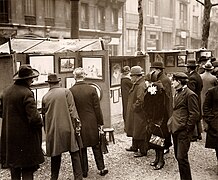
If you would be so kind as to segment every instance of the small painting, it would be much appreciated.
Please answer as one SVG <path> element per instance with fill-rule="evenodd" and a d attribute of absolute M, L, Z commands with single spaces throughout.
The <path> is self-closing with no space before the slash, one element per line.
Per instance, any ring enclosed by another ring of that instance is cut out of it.
<path fill-rule="evenodd" d="M 168 67 L 175 67 L 175 60 L 174 56 L 170 55 L 167 55 L 165 61 L 165 66 Z"/>
<path fill-rule="evenodd" d="M 60 73 L 73 72 L 74 68 L 75 59 L 73 58 L 60 58 L 59 60 L 59 64 L 60 72 L 59 70 Z"/>
<path fill-rule="evenodd" d="M 180 67 L 185 66 L 186 62 L 186 55 L 178 55 L 177 60 L 177 66 Z"/>

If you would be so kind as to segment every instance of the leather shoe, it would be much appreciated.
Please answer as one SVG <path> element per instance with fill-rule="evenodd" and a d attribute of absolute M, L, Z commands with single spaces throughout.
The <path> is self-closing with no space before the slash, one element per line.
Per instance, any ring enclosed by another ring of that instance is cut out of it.
<path fill-rule="evenodd" d="M 158 163 L 154 168 L 154 170 L 159 170 L 163 168 L 165 163 L 165 162 L 161 163 Z"/>
<path fill-rule="evenodd" d="M 148 155 L 146 153 L 136 152 L 135 154 L 134 152 L 134 157 L 137 158 L 138 157 L 142 157 Z"/>
<path fill-rule="evenodd" d="M 99 174 L 102 176 L 104 176 L 108 173 L 108 169 L 102 169 L 104 170 L 100 170 Z"/>
<path fill-rule="evenodd" d="M 126 151 L 134 152 L 138 152 L 139 151 L 131 146 L 130 148 L 126 148 Z"/>

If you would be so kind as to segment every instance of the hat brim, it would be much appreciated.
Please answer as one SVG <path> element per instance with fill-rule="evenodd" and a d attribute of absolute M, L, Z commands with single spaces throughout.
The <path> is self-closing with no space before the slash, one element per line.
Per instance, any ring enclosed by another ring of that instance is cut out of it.
<path fill-rule="evenodd" d="M 199 65 L 197 64 L 185 64 L 186 67 L 197 67 Z"/>
<path fill-rule="evenodd" d="M 58 78 L 58 80 L 48 81 L 44 81 L 47 83 L 56 83 L 61 81 L 61 78 Z"/>
<path fill-rule="evenodd" d="M 19 77 L 18 72 L 14 74 L 13 79 L 13 80 L 17 80 L 26 79 L 35 78 L 39 76 L 39 72 L 35 69 L 32 69 L 33 73 L 31 75 L 22 77 Z"/>
<path fill-rule="evenodd" d="M 164 69 L 165 69 L 165 67 L 155 66 L 151 66 L 151 68 Z"/>

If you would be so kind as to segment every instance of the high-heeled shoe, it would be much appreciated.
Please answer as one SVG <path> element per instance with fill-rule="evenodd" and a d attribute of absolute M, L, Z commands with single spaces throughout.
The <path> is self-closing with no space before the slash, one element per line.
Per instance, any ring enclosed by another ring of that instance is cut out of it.
<path fill-rule="evenodd" d="M 165 163 L 166 162 L 161 162 L 163 163 L 158 162 L 158 163 L 154 168 L 154 170 L 159 170 L 163 168 Z"/>

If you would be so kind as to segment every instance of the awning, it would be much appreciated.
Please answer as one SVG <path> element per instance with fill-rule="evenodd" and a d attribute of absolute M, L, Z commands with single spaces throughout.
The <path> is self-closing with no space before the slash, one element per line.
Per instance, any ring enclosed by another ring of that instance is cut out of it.
<path fill-rule="evenodd" d="M 92 51 L 103 50 L 102 46 L 103 40 L 95 39 L 12 39 L 10 43 L 11 43 L 11 50 L 17 53 L 26 53 L 30 54 L 37 53 L 51 54 L 59 52 L 71 51 L 75 52 L 76 51 Z M 0 53 L 10 53 L 9 42 L 6 43 L 0 46 Z"/>

